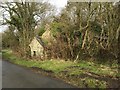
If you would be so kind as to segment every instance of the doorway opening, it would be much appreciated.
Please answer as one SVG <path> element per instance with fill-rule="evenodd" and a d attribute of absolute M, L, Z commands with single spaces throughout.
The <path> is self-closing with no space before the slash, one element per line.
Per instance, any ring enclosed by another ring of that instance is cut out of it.
<path fill-rule="evenodd" d="M 36 56 L 36 51 L 33 51 L 33 56 Z"/>

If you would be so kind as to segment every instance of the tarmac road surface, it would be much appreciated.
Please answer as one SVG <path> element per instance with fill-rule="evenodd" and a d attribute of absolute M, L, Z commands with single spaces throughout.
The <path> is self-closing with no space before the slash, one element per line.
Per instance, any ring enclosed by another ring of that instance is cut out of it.
<path fill-rule="evenodd" d="M 75 87 L 68 84 L 60 80 L 45 76 L 39 74 L 34 72 L 30 69 L 16 65 L 11 63 L 4 60 L 2 60 L 2 88 L 75 88 Z"/>

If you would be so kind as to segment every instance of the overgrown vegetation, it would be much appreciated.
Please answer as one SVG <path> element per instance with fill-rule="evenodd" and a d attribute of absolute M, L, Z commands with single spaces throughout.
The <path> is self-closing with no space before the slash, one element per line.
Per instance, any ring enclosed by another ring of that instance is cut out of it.
<path fill-rule="evenodd" d="M 3 22 L 3 25 L 8 25 L 9 27 L 10 28 L 6 31 L 5 32 L 3 36 L 3 48 L 6 47 L 4 48 L 8 47 L 12 49 L 16 52 L 23 57 L 28 58 L 29 56 L 29 47 L 28 47 L 31 41 L 36 34 L 41 35 L 44 31 L 43 27 L 44 27 L 43 23 L 46 21 L 47 23 L 47 18 L 51 16 L 51 11 L 54 12 L 53 6 L 48 3 L 44 2 L 38 2 L 40 3 L 34 2 L 8 2 L 4 3 L 1 3 L 0 6 L 3 10 L 4 14 L 3 12 L 3 18 L 5 22 Z M 41 27 L 38 27 L 38 23 L 40 23 Z M 39 32 L 35 27 L 39 28 L 40 30 Z M 8 15 L 7 17 L 4 13 L 7 13 Z M 8 43 L 6 42 L 7 40 L 8 42 Z"/>
<path fill-rule="evenodd" d="M 50 49 L 51 57 L 57 57 L 65 59 L 78 60 L 83 58 L 83 59 L 87 58 L 87 60 L 91 58 L 98 58 L 94 60 L 96 60 L 100 58 L 100 60 L 103 59 L 110 62 L 114 60 L 114 61 L 119 58 L 118 52 L 119 54 L 118 46 L 119 42 L 118 39 L 120 30 L 119 27 L 120 27 L 119 20 L 120 20 L 119 15 L 119 4 L 114 5 L 113 3 L 97 3 L 85 2 L 87 3 L 68 2 L 68 3 L 65 9 L 63 9 L 60 16 L 56 17 L 55 18 L 52 23 L 51 28 L 52 33 L 53 31 L 53 35 L 56 39 L 56 42 L 49 47 L 53 49 L 51 51 Z"/>
<path fill-rule="evenodd" d="M 17 53 L 23 57 L 28 58 L 29 54 L 29 50 L 28 46 L 34 36 L 38 35 L 41 36 L 45 31 L 46 24 L 50 26 L 50 31 L 55 40 L 49 45 L 46 45 L 46 50 L 45 48 L 46 55 L 47 53 L 46 58 L 58 58 L 66 60 L 69 59 L 74 60 L 78 60 L 84 59 L 88 60 L 91 58 L 95 60 L 101 59 L 104 63 L 103 59 L 110 62 L 113 61 L 120 60 L 119 57 L 119 48 L 120 26 L 119 22 L 120 20 L 120 7 L 119 2 L 115 3 L 111 2 L 78 2 L 80 3 L 74 2 L 69 2 L 69 0 L 66 6 L 66 7 L 62 9 L 61 13 L 58 15 L 55 14 L 55 10 L 53 6 L 48 3 L 44 2 L 37 3 L 35 2 L 25 2 L 19 3 L 21 2 L 5 3 L 1 4 L 1 8 L 2 7 L 4 11 L 9 13 L 10 18 L 8 18 L 4 17 L 4 25 L 5 24 L 9 25 L 9 30 L 4 33 L 3 36 L 3 47 L 8 47 L 12 49 Z M 4 16 L 4 12 L 3 15 Z"/>
<path fill-rule="evenodd" d="M 120 59 L 120 2 L 71 2 L 68 0 L 66 7 L 62 9 L 60 13 L 55 14 L 55 7 L 49 3 L 45 2 L 14 2 L 0 3 L 0 7 L 2 7 L 3 13 L 3 24 L 9 26 L 8 30 L 7 30 L 2 34 L 3 38 L 2 39 L 2 43 L 3 49 L 9 48 L 11 50 L 3 50 L 3 57 L 7 59 L 16 64 L 22 65 L 28 67 L 42 69 L 54 73 L 54 75 L 74 84 L 80 87 L 112 87 L 110 86 L 116 87 L 118 86 L 117 81 L 120 77 L 120 73 L 118 72 Z M 33 38 L 33 37 L 38 36 L 43 37 L 45 31 L 49 32 L 46 34 L 51 36 L 45 36 L 44 44 L 45 44 L 43 57 L 45 60 L 38 58 L 36 59 L 30 55 L 30 50 L 29 45 Z M 8 16 L 5 16 L 7 12 Z"/>
<path fill-rule="evenodd" d="M 80 62 L 75 62 L 60 60 L 56 60 L 54 59 L 41 61 L 39 60 L 26 60 L 15 55 L 13 53 L 11 50 L 2 50 L 3 56 L 5 59 L 16 64 L 32 68 L 39 71 L 44 70 L 44 72 L 51 73 L 58 78 L 58 77 L 61 78 L 67 82 L 68 82 L 79 87 L 82 87 L 97 88 L 95 87 L 99 88 L 114 87 L 114 84 L 118 84 L 117 80 L 120 78 L 120 73 L 118 71 L 118 65 L 119 64 L 115 63 L 111 66 L 110 66 L 107 64 L 99 64 L 96 62 L 90 62 L 81 60 Z M 112 87 L 111 84 L 111 83 L 114 83 Z"/>

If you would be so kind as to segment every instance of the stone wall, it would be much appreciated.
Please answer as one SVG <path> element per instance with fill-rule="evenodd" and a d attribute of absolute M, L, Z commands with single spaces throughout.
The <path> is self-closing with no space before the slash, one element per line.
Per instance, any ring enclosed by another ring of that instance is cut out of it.
<path fill-rule="evenodd" d="M 31 53 L 32 58 L 34 56 L 39 57 L 43 57 L 44 48 L 43 47 L 36 39 L 35 37 L 30 44 L 29 47 L 30 45 Z"/>

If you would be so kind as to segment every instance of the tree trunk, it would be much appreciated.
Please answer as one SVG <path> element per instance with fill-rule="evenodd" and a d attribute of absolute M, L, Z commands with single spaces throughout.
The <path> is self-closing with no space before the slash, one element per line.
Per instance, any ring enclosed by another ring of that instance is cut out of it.
<path fill-rule="evenodd" d="M 88 30 L 88 28 L 85 32 L 85 34 L 83 38 L 82 49 L 84 49 L 87 38 Z"/>

